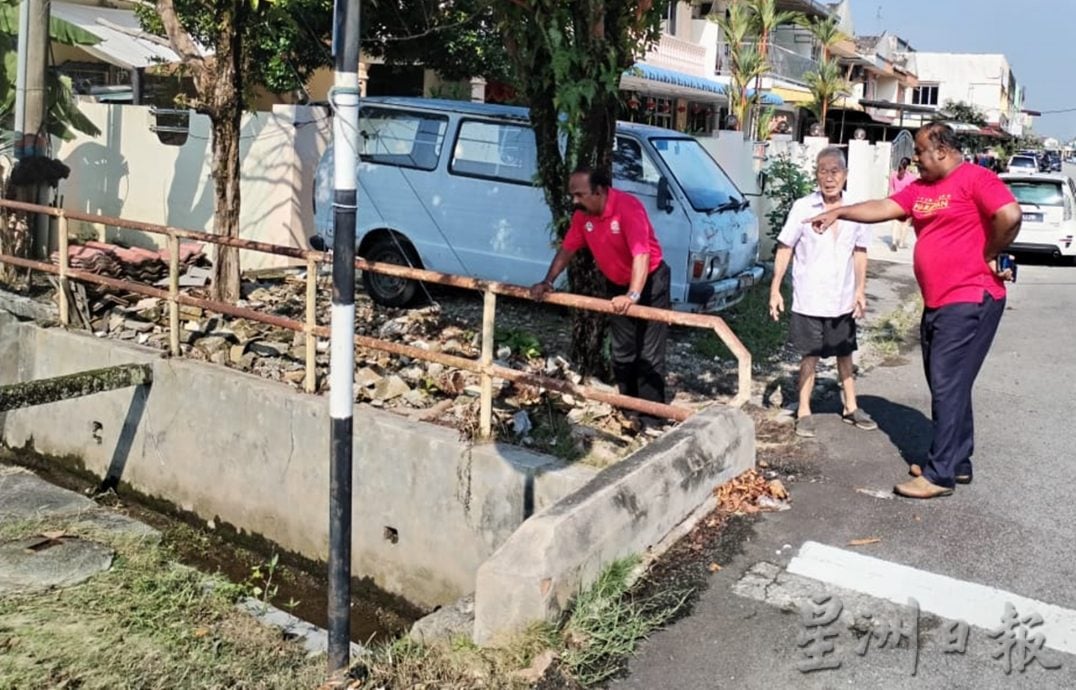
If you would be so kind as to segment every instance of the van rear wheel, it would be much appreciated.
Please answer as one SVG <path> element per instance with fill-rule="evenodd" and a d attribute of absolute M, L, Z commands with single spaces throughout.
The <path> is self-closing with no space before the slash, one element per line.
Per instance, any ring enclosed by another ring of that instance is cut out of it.
<path fill-rule="evenodd" d="M 384 306 L 393 307 L 406 307 L 413 301 L 418 289 L 417 281 L 367 271 L 363 271 L 362 276 L 363 285 L 373 301 Z M 387 236 L 375 240 L 364 254 L 364 258 L 369 261 L 418 267 L 418 260 L 407 241 L 397 237 Z"/>

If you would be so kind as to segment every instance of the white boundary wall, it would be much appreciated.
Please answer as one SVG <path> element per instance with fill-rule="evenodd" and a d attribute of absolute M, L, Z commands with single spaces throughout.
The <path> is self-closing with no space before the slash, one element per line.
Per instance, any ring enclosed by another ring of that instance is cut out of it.
<path fill-rule="evenodd" d="M 214 198 L 210 121 L 206 115 L 191 114 L 189 139 L 181 146 L 163 144 L 151 128 L 156 120 L 149 107 L 81 102 L 80 109 L 102 132 L 96 138 L 78 134 L 72 141 L 60 143 L 55 156 L 71 168 L 71 174 L 59 187 L 65 209 L 211 232 L 213 228 Z M 243 115 L 240 144 L 241 166 L 241 196 L 240 237 L 296 247 L 306 247 L 306 237 L 313 233 L 313 183 L 316 166 L 330 139 L 331 121 L 324 109 L 301 106 L 277 105 L 271 111 Z M 147 247 L 163 244 L 163 238 L 143 233 L 107 229 L 107 238 Z M 288 259 L 254 252 L 241 252 L 243 270 L 285 265 Z"/>

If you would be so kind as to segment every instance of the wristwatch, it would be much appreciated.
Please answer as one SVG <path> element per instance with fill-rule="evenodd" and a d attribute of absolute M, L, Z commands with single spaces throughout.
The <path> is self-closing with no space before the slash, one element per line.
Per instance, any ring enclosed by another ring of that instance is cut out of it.
<path fill-rule="evenodd" d="M 640 293 L 635 291 L 630 291 L 625 294 L 633 303 L 637 303 L 641 297 Z"/>

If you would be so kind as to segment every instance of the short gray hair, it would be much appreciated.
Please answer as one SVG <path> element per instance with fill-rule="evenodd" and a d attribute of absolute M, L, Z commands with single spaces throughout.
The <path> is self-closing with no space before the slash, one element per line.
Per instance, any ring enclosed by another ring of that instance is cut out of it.
<path fill-rule="evenodd" d="M 823 159 L 830 158 L 834 158 L 839 162 L 841 169 L 847 171 L 847 164 L 844 152 L 839 147 L 833 146 L 824 147 L 817 155 L 816 160 L 816 167 Z"/>

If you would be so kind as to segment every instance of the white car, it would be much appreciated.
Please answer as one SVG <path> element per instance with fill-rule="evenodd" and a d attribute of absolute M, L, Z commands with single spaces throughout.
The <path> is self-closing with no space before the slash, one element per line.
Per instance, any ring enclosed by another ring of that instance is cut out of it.
<path fill-rule="evenodd" d="M 1076 257 L 1076 184 L 1069 176 L 1061 174 L 1043 174 L 1005 173 L 1000 176 L 1020 204 L 1023 214 L 1021 230 L 1010 247 L 1011 251 L 1049 254 L 1055 257 Z"/>
<path fill-rule="evenodd" d="M 1011 157 L 1008 162 L 1006 170 L 1011 173 L 1036 173 L 1040 170 L 1040 166 L 1036 157 L 1031 155 L 1024 155 L 1018 154 Z"/>

